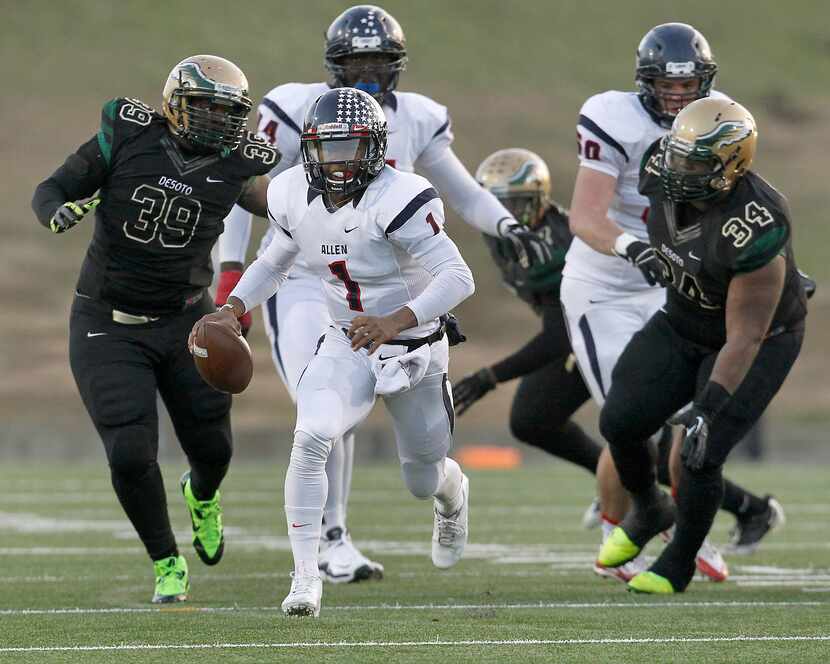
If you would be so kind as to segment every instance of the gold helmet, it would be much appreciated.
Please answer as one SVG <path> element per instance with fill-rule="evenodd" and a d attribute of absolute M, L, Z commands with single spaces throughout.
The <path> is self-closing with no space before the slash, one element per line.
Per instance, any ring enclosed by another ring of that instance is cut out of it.
<path fill-rule="evenodd" d="M 684 108 L 677 116 L 668 135 L 664 139 L 664 152 L 661 173 L 662 185 L 667 198 L 676 202 L 708 199 L 729 191 L 751 166 L 756 151 L 757 129 L 753 116 L 742 105 L 727 99 L 710 97 L 695 101 Z"/>
<path fill-rule="evenodd" d="M 550 203 L 551 184 L 549 170 L 543 159 L 529 150 L 518 148 L 511 148 L 498 151 L 490 155 L 479 165 L 475 176 L 480 185 L 492 193 L 519 222 L 532 227 L 538 224 L 544 210 Z"/>
<path fill-rule="evenodd" d="M 249 95 L 247 78 L 239 68 L 228 60 L 212 55 L 195 55 L 180 62 L 170 72 L 163 90 L 163 112 L 173 133 L 195 151 L 205 153 L 221 152 L 226 155 L 238 147 L 246 130 L 248 114 L 253 106 Z"/>

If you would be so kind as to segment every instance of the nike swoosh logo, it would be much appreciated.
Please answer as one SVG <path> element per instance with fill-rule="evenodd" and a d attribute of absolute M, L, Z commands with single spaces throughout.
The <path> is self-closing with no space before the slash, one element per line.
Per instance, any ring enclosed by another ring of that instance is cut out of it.
<path fill-rule="evenodd" d="M 224 182 L 224 181 L 220 179 L 216 179 L 212 178 L 209 176 L 207 176 L 206 179 L 207 182 L 212 183 L 220 183 Z"/>
<path fill-rule="evenodd" d="M 346 229 L 344 230 L 346 231 L 344 232 L 349 233 L 357 229 L 359 227 L 352 227 L 354 228 Z"/>
<path fill-rule="evenodd" d="M 379 356 L 379 361 L 386 361 L 395 358 L 399 356 L 390 356 L 386 357 L 382 356 Z"/>
<path fill-rule="evenodd" d="M 87 332 L 87 338 L 97 337 L 100 336 L 106 335 L 109 333 L 101 332 L 97 333 Z"/>
<path fill-rule="evenodd" d="M 688 254 L 689 258 L 696 261 L 701 261 L 701 259 L 693 254 L 694 253 L 690 251 Z"/>
<path fill-rule="evenodd" d="M 299 524 L 295 522 L 292 522 L 291 527 L 294 528 L 300 528 L 308 526 L 312 525 L 309 523 Z"/>

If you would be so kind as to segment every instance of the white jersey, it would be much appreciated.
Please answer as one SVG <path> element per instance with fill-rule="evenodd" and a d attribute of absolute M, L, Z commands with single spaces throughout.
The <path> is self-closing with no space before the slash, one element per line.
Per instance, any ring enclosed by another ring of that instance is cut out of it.
<path fill-rule="evenodd" d="M 247 271 L 233 292 L 249 309 L 267 299 L 278 288 L 297 253 L 305 259 L 306 268 L 321 280 L 330 317 L 337 326 L 347 328 L 357 315 L 386 316 L 407 305 L 415 315 L 419 325 L 404 332 L 401 338 L 417 338 L 429 335 L 439 327 L 438 318 L 471 294 L 473 289 L 472 276 L 454 244 L 442 230 L 444 221 L 443 205 L 436 191 L 424 177 L 386 167 L 361 194 L 338 209 L 328 210 L 323 196 L 308 187 L 303 166 L 296 166 L 280 174 L 270 183 L 268 191 L 268 211 L 274 230 L 272 242 Z"/>
<path fill-rule="evenodd" d="M 389 130 L 386 162 L 396 169 L 409 172 L 414 171 L 416 165 L 429 165 L 433 160 L 438 159 L 452 142 L 453 136 L 447 108 L 420 94 L 407 92 L 391 92 L 384 99 L 383 107 Z M 305 114 L 314 101 L 331 88 L 327 83 L 288 83 L 276 87 L 266 94 L 258 109 L 258 134 L 278 148 L 283 157 L 272 173 L 272 177 L 281 172 L 301 163 L 300 138 Z M 265 250 L 271 240 L 273 229 L 269 229 L 260 246 L 260 253 Z M 299 258 L 292 274 L 307 269 L 304 259 Z"/>
<path fill-rule="evenodd" d="M 649 146 L 669 131 L 654 120 L 642 105 L 637 92 L 608 91 L 590 97 L 581 108 L 577 128 L 580 166 L 602 172 L 616 178 L 616 189 L 607 216 L 625 231 L 648 243 L 648 232 L 645 224 L 649 202 L 638 190 L 640 160 Z M 637 291 L 650 288 L 639 269 L 615 256 L 606 255 L 593 249 L 580 238 L 575 237 L 568 252 L 563 274 L 567 277 L 595 283 L 612 290 Z M 720 93 L 712 92 L 712 97 L 724 97 Z"/>

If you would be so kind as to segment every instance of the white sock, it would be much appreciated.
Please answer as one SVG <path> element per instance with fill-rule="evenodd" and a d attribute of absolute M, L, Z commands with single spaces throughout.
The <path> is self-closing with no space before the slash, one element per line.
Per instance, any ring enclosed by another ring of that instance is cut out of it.
<path fill-rule="evenodd" d="M 447 516 L 452 514 L 459 510 L 463 503 L 462 488 L 462 479 L 463 475 L 460 466 L 452 459 L 448 457 L 444 459 L 443 470 L 443 477 L 434 496 L 438 504 L 438 511 L 443 515 Z"/>
<path fill-rule="evenodd" d="M 296 431 L 290 461 L 285 480 L 285 511 L 288 529 L 288 533 L 294 559 L 296 575 L 318 574 L 318 555 L 324 506 L 328 490 L 328 483 L 325 471 L 325 465 L 331 446 L 331 441 L 322 441 L 302 431 Z"/>
<path fill-rule="evenodd" d="M 603 516 L 601 519 L 602 541 L 604 542 L 610 535 L 611 533 L 618 524 L 613 523 L 607 519 Z"/>

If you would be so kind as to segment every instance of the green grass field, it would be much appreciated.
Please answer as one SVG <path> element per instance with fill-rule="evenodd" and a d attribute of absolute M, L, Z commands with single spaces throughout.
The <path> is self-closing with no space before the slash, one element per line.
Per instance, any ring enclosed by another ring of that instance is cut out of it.
<path fill-rule="evenodd" d="M 788 522 L 782 531 L 773 533 L 753 557 L 730 557 L 731 580 L 721 585 L 696 580 L 685 594 L 669 598 L 630 595 L 619 583 L 598 578 L 589 570 L 599 535 L 580 528 L 580 518 L 593 493 L 588 476 L 563 464 L 545 463 L 515 471 L 471 472 L 471 536 L 467 558 L 450 571 L 440 572 L 429 563 L 430 504 L 417 501 L 404 492 L 396 466 L 363 467 L 356 471 L 350 518 L 356 540 L 387 568 L 384 581 L 325 588 L 320 619 L 286 619 L 277 609 L 289 586 L 290 558 L 281 506 L 283 467 L 235 465 L 225 483 L 226 557 L 216 569 L 203 567 L 189 546 L 187 517 L 174 480 L 182 468 L 165 466 L 173 523 L 192 570 L 191 601 L 173 609 L 157 609 L 148 603 L 152 589 L 151 569 L 110 488 L 103 461 L 97 466 L 6 465 L 0 473 L 0 662 L 214 662 L 313 661 L 640 662 L 827 662 L 830 646 L 830 570 L 828 564 L 826 478 L 821 470 L 794 466 L 738 467 L 730 474 L 753 488 L 775 492 L 787 508 Z M 716 522 L 713 539 L 724 542 L 732 519 L 725 515 Z"/>

